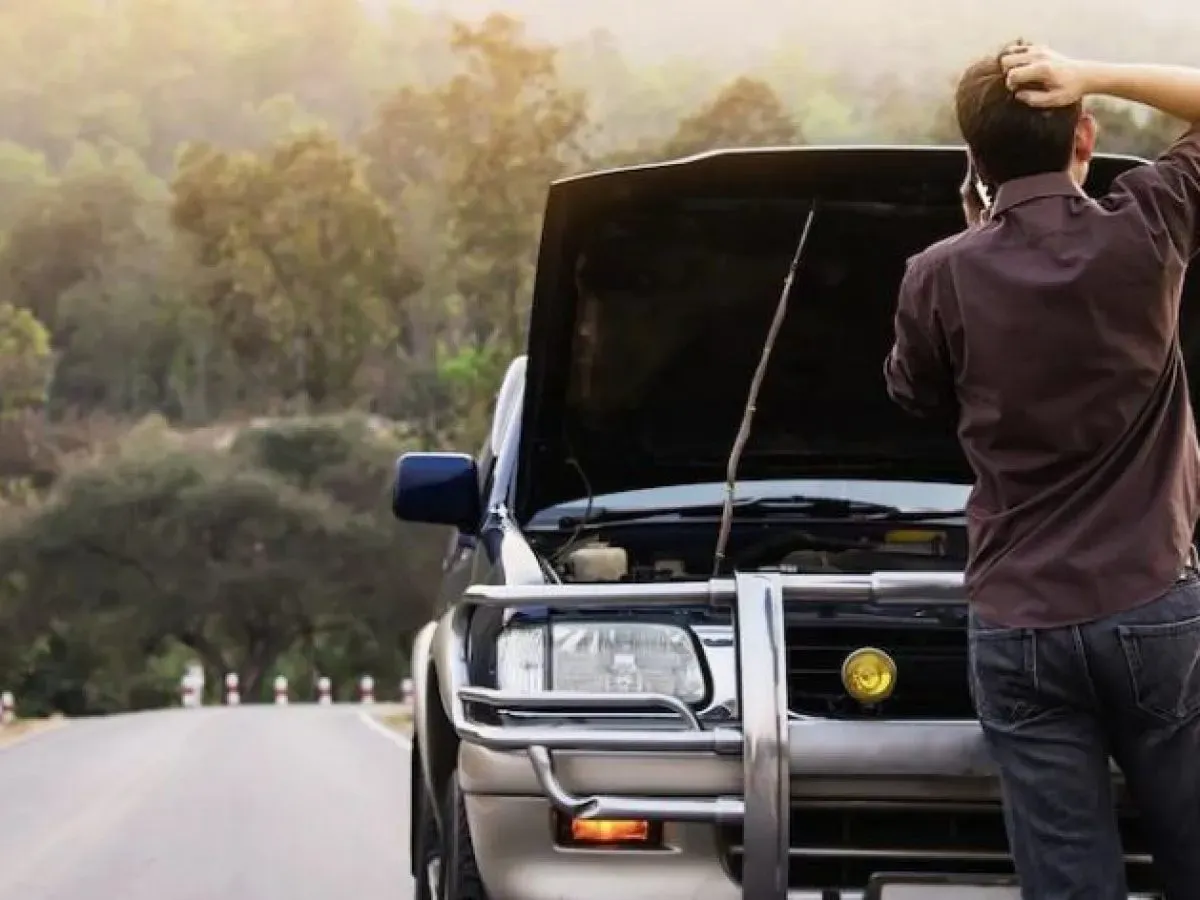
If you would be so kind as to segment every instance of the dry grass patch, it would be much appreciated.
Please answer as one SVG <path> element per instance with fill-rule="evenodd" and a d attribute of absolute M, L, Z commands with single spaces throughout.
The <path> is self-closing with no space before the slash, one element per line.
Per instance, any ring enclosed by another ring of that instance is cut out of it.
<path fill-rule="evenodd" d="M 66 724 L 66 719 L 60 716 L 46 718 L 20 719 L 9 724 L 0 726 L 0 748 L 11 745 L 45 731 L 52 730 Z"/>
<path fill-rule="evenodd" d="M 404 707 L 396 707 L 388 709 L 381 709 L 375 713 L 375 717 L 383 724 L 390 728 L 407 734 L 411 731 L 412 723 L 411 709 Z"/>

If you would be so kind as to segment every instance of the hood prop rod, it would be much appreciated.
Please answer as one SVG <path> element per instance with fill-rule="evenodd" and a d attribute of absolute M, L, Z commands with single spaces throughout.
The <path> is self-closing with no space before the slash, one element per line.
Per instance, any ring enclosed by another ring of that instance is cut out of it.
<path fill-rule="evenodd" d="M 759 362 L 751 382 L 741 422 L 727 462 L 725 497 L 714 556 L 713 577 L 719 577 L 731 528 L 735 490 L 740 459 L 750 436 L 758 395 L 765 377 L 774 345 L 786 315 L 794 280 L 816 215 L 817 205 L 815 200 L 808 213 L 785 279 L 779 300 L 765 340 Z"/>

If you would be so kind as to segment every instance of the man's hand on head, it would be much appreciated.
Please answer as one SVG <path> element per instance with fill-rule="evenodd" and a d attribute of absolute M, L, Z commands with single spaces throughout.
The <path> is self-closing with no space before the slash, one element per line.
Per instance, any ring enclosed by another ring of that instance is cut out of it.
<path fill-rule="evenodd" d="M 1000 56 L 1000 63 L 1006 75 L 1007 86 L 1019 100 L 1035 108 L 1052 108 L 1068 106 L 1081 100 L 1088 92 L 1087 63 L 1072 59 L 1041 45 L 1032 45 L 1019 41 L 1006 47 Z"/>

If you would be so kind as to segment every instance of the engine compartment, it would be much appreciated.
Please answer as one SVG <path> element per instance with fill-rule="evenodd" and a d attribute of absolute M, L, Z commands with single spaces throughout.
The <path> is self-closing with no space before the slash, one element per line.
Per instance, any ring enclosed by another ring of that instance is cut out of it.
<path fill-rule="evenodd" d="M 962 527 L 901 527 L 855 523 L 819 526 L 758 523 L 734 527 L 727 554 L 729 563 L 738 571 L 779 572 L 785 574 L 867 574 L 878 571 L 961 571 L 966 559 L 966 537 Z M 645 583 L 702 580 L 712 576 L 715 527 L 696 524 L 681 526 L 611 526 L 582 538 L 570 535 L 556 545 L 538 547 L 563 583 Z"/>

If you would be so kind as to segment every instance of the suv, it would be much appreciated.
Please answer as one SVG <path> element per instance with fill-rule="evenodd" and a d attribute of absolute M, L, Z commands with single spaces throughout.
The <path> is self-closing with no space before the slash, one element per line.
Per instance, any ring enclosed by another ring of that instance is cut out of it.
<path fill-rule="evenodd" d="M 893 337 L 894 297 L 908 257 L 961 227 L 962 150 L 945 148 L 789 148 L 722 152 L 558 181 L 549 192 L 533 299 L 528 356 L 514 360 L 499 392 L 491 435 L 479 456 L 410 452 L 398 462 L 393 504 L 397 518 L 455 529 L 445 562 L 439 618 L 420 631 L 413 648 L 412 863 L 418 897 L 452 900 L 611 900 L 959 897 L 1017 898 L 996 782 L 971 705 L 967 664 L 964 512 L 972 480 L 950 422 L 934 426 L 905 416 L 887 397 L 881 367 Z M 783 288 L 789 302 L 753 410 L 753 427 L 734 474 L 730 457 Z M 1138 891 L 1156 888 L 1133 818 L 1124 814 L 1130 882 Z M 1089 189 L 1102 189 L 1139 159 L 1105 156 L 1094 161 Z"/>

